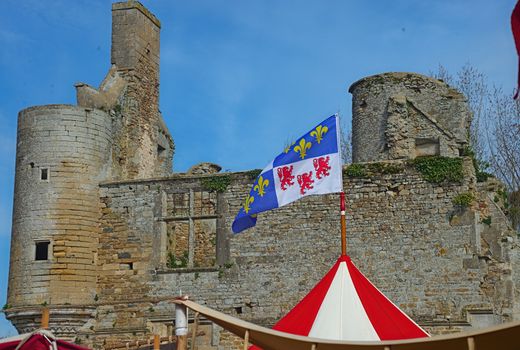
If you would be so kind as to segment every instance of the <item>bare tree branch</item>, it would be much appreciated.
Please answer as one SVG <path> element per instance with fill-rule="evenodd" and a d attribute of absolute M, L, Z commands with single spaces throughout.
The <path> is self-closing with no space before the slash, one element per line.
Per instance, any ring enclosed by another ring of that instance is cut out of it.
<path fill-rule="evenodd" d="M 473 118 L 469 133 L 470 145 L 476 161 L 476 165 L 482 170 L 488 169 L 503 182 L 509 193 L 509 200 L 510 204 L 509 215 L 514 225 L 520 230 L 520 101 L 515 101 L 499 87 L 494 86 L 489 89 L 486 76 L 467 63 L 457 74 L 455 79 L 441 64 L 438 68 L 438 72 L 431 75 L 456 88 L 466 96 Z"/>
<path fill-rule="evenodd" d="M 342 125 L 340 125 L 340 135 L 341 141 L 340 145 L 341 149 L 341 153 L 342 163 L 344 164 L 348 164 L 352 163 L 352 130 L 342 123 Z"/>

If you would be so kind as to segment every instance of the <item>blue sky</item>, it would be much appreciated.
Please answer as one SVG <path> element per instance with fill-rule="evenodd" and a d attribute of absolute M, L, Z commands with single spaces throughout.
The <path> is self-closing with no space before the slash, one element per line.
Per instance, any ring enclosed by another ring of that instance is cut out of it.
<path fill-rule="evenodd" d="M 261 168 L 279 152 L 286 141 L 303 133 L 317 122 L 338 111 L 347 125 L 350 120 L 350 95 L 346 92 L 350 84 L 365 76 L 390 71 L 409 71 L 428 74 L 442 64 L 453 73 L 468 62 L 488 76 L 490 81 L 502 86 L 507 91 L 512 91 L 515 84 L 517 60 L 508 20 L 516 0 L 440 0 L 432 1 L 396 0 L 348 1 L 338 0 L 190 1 L 142 0 L 162 22 L 160 108 L 176 143 L 174 171 L 185 171 L 192 165 L 204 161 L 216 162 L 229 171 Z M 2 179 L 0 190 L 0 305 L 6 301 L 16 140 L 17 112 L 29 106 L 58 103 L 75 104 L 74 82 L 82 81 L 97 87 L 110 67 L 111 0 L 1 0 L 0 6 L 0 173 Z M 0 314 L 0 337 L 16 333 Z"/>

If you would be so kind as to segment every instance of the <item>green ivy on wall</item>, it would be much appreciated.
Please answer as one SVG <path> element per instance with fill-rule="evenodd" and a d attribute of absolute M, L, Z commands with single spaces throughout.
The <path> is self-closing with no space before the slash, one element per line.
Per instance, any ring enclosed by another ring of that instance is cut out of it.
<path fill-rule="evenodd" d="M 212 191 L 221 193 L 225 191 L 230 184 L 231 182 L 231 177 L 228 175 L 220 175 L 218 176 L 204 178 L 201 180 L 201 184 L 204 190 L 208 191 Z"/>
<path fill-rule="evenodd" d="M 249 179 L 254 180 L 259 176 L 262 170 L 260 169 L 254 169 L 246 172 L 247 175 Z"/>
<path fill-rule="evenodd" d="M 171 252 L 168 253 L 167 267 L 172 268 L 184 268 L 188 266 L 188 251 L 185 251 L 181 257 L 177 257 Z"/>
<path fill-rule="evenodd" d="M 470 207 L 475 198 L 472 192 L 465 192 L 457 195 L 453 198 L 452 203 L 461 207 L 465 208 Z"/>
<path fill-rule="evenodd" d="M 477 182 L 483 182 L 487 181 L 489 177 L 494 177 L 494 175 L 485 171 L 487 169 L 490 167 L 490 163 L 480 160 L 478 160 L 474 151 L 471 147 L 467 146 L 463 149 L 463 156 L 467 156 L 471 158 L 473 165 L 475 169 L 476 178 Z"/>
<path fill-rule="evenodd" d="M 410 162 L 426 181 L 434 183 L 453 182 L 461 183 L 464 177 L 463 168 L 463 158 L 453 158 L 437 156 L 428 156 L 426 157 L 419 157 L 409 161 Z"/>
<path fill-rule="evenodd" d="M 348 166 L 347 167 L 344 172 L 345 175 L 352 178 L 360 178 L 368 176 L 363 165 L 359 164 L 352 164 Z"/>

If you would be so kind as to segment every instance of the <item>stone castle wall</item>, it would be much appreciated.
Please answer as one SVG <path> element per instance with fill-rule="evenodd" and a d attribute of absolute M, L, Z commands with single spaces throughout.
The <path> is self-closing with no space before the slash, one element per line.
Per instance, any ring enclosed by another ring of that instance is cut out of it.
<path fill-rule="evenodd" d="M 102 331 L 104 344 L 131 339 L 136 332 L 144 335 L 151 329 L 171 332 L 172 304 L 142 301 L 185 293 L 198 302 L 255 323 L 270 326 L 293 307 L 329 269 L 340 254 L 338 195 L 312 196 L 282 208 L 259 215 L 257 226 L 239 235 L 231 235 L 230 225 L 253 181 L 250 172 L 207 176 L 188 176 L 178 175 L 163 179 L 131 182 L 107 183 L 101 185 L 101 200 L 104 206 L 99 256 L 100 279 L 98 286 L 99 303 L 120 301 L 126 306 L 100 306 L 94 332 Z M 475 208 L 461 209 L 452 203 L 457 194 L 477 191 L 471 162 L 468 158 L 464 164 L 465 174 L 462 183 L 431 184 L 406 161 L 390 163 L 392 167 L 364 165 L 373 172 L 351 178 L 347 168 L 344 185 L 348 201 L 347 222 L 348 252 L 357 266 L 392 301 L 433 334 L 451 332 L 513 320 L 514 283 L 511 278 L 510 249 L 517 243 L 513 236 L 505 236 L 498 220 L 489 227 L 495 227 L 493 234 L 480 219 L 480 211 L 492 204 L 483 199 Z M 178 239 L 187 246 L 189 260 L 182 267 L 169 264 L 169 256 L 180 253 L 170 248 Z M 223 193 L 213 192 L 208 179 L 218 179 L 231 181 Z M 201 221 L 216 229 L 213 245 L 204 239 Z M 185 212 L 174 207 L 174 197 L 188 197 Z M 194 253 L 200 245 L 207 259 L 197 260 Z M 171 222 L 184 223 L 188 228 L 180 229 Z M 214 204 L 209 200 L 211 192 L 216 195 Z M 217 338 L 220 334 L 219 328 L 213 328 Z M 483 249 L 490 244 L 496 249 Z M 208 210 L 196 211 L 198 206 Z"/>
<path fill-rule="evenodd" d="M 15 194 L 7 316 L 22 333 L 38 328 L 41 304 L 50 305 L 52 332 L 101 349 L 122 341 L 148 338 L 150 334 L 172 335 L 173 305 L 163 300 L 183 293 L 202 304 L 268 327 L 273 324 L 299 301 L 334 263 L 340 253 L 338 194 L 311 196 L 289 205 L 260 215 L 257 226 L 239 235 L 231 235 L 231 224 L 258 172 L 221 173 L 218 165 L 206 163 L 193 167 L 188 174 L 172 174 L 174 143 L 159 111 L 159 21 L 136 0 L 112 4 L 112 67 L 98 89 L 77 83 L 78 106 L 55 105 L 30 107 L 19 114 Z M 512 233 L 501 210 L 498 183 L 476 184 L 471 160 L 459 157 L 467 142 L 466 130 L 471 119 L 462 95 L 442 82 L 412 73 L 388 73 L 362 79 L 349 88 L 353 95 L 353 140 L 354 162 L 385 160 L 381 163 L 356 163 L 344 169 L 344 187 L 348 200 L 347 221 L 348 253 L 363 273 L 403 310 L 433 334 L 461 331 L 520 318 L 520 252 L 518 238 Z M 426 155 L 439 155 L 461 166 L 462 178 L 435 183 L 419 172 L 411 159 Z M 241 345 L 231 334 L 204 322 L 200 349 L 225 349 Z M 48 260 L 35 261 L 37 242 L 48 242 Z M 455 204 L 457 197 L 469 194 L 474 198 L 466 207 Z"/>

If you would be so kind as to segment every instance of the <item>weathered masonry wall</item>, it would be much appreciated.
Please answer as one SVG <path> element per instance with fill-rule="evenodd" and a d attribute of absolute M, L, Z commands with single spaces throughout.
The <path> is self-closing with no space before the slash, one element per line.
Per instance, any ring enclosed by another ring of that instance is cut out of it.
<path fill-rule="evenodd" d="M 160 37 L 161 22 L 141 4 L 137 1 L 126 1 L 112 4 L 112 32 L 111 63 L 116 65 L 121 69 L 131 69 L 135 68 L 140 60 L 143 60 L 157 68 L 159 67 Z M 155 78 L 158 79 L 158 69 L 155 70 Z"/>
<path fill-rule="evenodd" d="M 99 303 L 172 296 L 182 291 L 198 302 L 250 321 L 269 326 L 294 306 L 328 270 L 340 253 L 338 207 L 338 194 L 308 197 L 288 206 L 259 215 L 257 227 L 233 237 L 230 232 L 231 223 L 253 181 L 253 173 L 235 173 L 200 177 L 178 175 L 165 179 L 136 182 L 107 183 L 101 185 L 101 200 L 104 206 L 103 226 L 100 240 L 99 267 L 102 271 L 98 284 Z M 432 184 L 406 162 L 393 162 L 389 168 L 381 165 L 367 166 L 368 172 L 361 174 L 346 170 L 344 185 L 348 200 L 348 253 L 367 277 L 404 311 L 433 333 L 449 332 L 511 320 L 514 312 L 514 289 L 508 252 L 516 240 L 512 237 L 505 239 L 501 230 L 488 234 L 484 244 L 480 235 L 485 225 L 480 222 L 478 209 L 488 205 L 485 199 L 475 208 L 461 209 L 452 203 L 458 194 L 476 191 L 471 161 L 464 162 L 464 180 L 460 183 Z M 99 332 L 97 339 L 108 343 L 131 338 L 133 333 L 144 334 L 150 329 L 165 333 L 171 331 L 173 308 L 167 303 L 149 304 L 134 303 L 120 308 L 109 306 L 99 308 L 95 332 Z M 213 346 L 219 343 L 219 331 L 214 328 Z M 495 249 L 482 249 L 491 242 Z M 171 223 L 185 223 L 181 229 Z M 228 341 L 227 335 L 222 333 L 222 342 Z M 211 190 L 218 189 L 226 188 L 221 194 Z M 180 250 L 172 249 L 176 244 L 183 246 Z M 197 251 L 206 257 L 197 259 Z"/>
<path fill-rule="evenodd" d="M 377 161 L 392 159 L 406 159 L 429 155 L 438 155 L 452 157 L 459 156 L 467 143 L 467 131 L 472 117 L 464 96 L 441 81 L 415 73 L 385 73 L 364 78 L 354 83 L 349 89 L 353 96 L 352 111 L 352 140 L 353 162 Z"/>
<path fill-rule="evenodd" d="M 115 150 L 117 160 L 114 164 L 118 179 L 149 178 L 156 176 L 165 176 L 171 173 L 174 148 L 172 139 L 159 111 L 159 65 L 160 43 L 160 21 L 137 1 L 129 1 L 112 4 L 112 40 L 111 63 L 115 65 L 128 84 L 121 97 L 121 102 L 116 111 L 118 122 L 115 131 L 116 142 L 118 146 Z"/>
<path fill-rule="evenodd" d="M 102 111 L 64 105 L 49 105 L 29 108 L 20 112 L 18 122 L 18 134 L 15 191 L 10 268 L 10 280 L 7 304 L 12 308 L 20 308 L 21 315 L 15 311 L 8 316 L 21 332 L 33 329 L 34 321 L 31 317 L 38 314 L 39 310 L 23 311 L 24 307 L 42 304 L 61 304 L 65 300 L 72 305 L 83 304 L 93 298 L 97 280 L 96 261 L 100 215 L 98 182 L 109 177 L 109 170 L 105 165 L 109 163 L 111 140 L 111 118 Z M 69 325 L 74 325 L 76 317 L 84 318 L 76 322 L 81 325 L 91 316 L 91 309 L 76 311 L 76 316 L 68 315 Z M 36 245 L 41 242 L 48 243 L 45 247 L 47 258 L 43 260 L 36 260 Z M 59 322 L 60 315 L 55 314 L 54 321 Z"/>
<path fill-rule="evenodd" d="M 27 108 L 19 113 L 9 286 L 6 315 L 21 333 L 38 329 L 41 305 L 49 304 L 51 315 L 50 329 L 57 335 L 102 349 L 121 341 L 145 340 L 153 333 L 172 335 L 174 308 L 166 299 L 182 294 L 218 310 L 269 327 L 295 305 L 329 269 L 340 254 L 338 194 L 309 197 L 279 209 L 260 214 L 257 226 L 238 236 L 231 235 L 231 224 L 259 171 L 215 174 L 222 168 L 209 162 L 196 165 L 185 174 L 172 174 L 174 143 L 159 110 L 160 21 L 136 0 L 112 3 L 112 36 L 111 67 L 98 89 L 83 83 L 76 84 L 78 106 L 52 105 Z M 462 94 L 440 81 L 412 73 L 386 73 L 361 79 L 348 89 L 353 95 L 353 164 L 344 169 L 344 187 L 348 200 L 348 252 L 356 264 L 390 299 L 433 334 L 446 333 L 520 319 L 520 245 L 501 210 L 505 205 L 498 181 L 476 184 L 471 160 L 463 158 L 471 116 Z M 237 338 L 202 319 L 199 349 L 219 349 L 242 348 Z M 448 181 L 426 172 L 449 165 Z"/>

